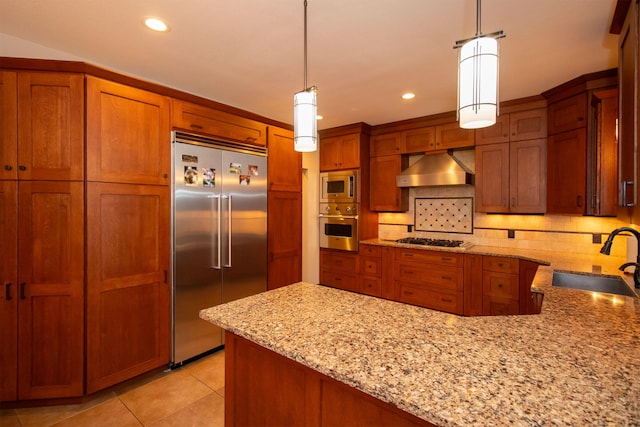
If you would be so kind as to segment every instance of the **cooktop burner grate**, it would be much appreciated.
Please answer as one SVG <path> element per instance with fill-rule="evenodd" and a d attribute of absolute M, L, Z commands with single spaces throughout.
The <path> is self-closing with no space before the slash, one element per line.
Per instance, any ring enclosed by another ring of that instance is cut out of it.
<path fill-rule="evenodd" d="M 411 244 L 420 245 L 432 246 L 447 247 L 459 247 L 464 246 L 465 242 L 461 240 L 434 239 L 428 238 L 420 238 L 409 237 L 396 240 L 397 243 Z"/>

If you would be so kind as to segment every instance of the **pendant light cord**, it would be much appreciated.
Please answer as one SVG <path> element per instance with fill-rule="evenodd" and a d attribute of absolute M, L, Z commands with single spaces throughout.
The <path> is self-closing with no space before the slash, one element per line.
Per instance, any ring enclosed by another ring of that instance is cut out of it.
<path fill-rule="evenodd" d="M 480 37 L 482 35 L 481 30 L 481 0 L 477 0 L 477 10 L 476 29 L 476 37 Z"/>
<path fill-rule="evenodd" d="M 304 86 L 304 90 L 307 90 L 307 0 L 304 0 Z"/>

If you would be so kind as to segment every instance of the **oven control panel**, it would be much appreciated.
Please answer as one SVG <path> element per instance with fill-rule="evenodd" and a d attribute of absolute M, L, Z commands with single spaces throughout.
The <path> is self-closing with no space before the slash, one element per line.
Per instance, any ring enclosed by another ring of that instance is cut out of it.
<path fill-rule="evenodd" d="M 358 211 L 357 204 L 349 203 L 320 203 L 319 215 L 324 216 L 354 216 L 358 215 Z"/>

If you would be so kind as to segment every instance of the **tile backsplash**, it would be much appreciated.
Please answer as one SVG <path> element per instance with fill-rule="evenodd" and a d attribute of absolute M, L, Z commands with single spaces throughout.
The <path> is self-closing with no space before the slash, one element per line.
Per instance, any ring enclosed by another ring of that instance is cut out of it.
<path fill-rule="evenodd" d="M 449 239 L 457 239 L 471 242 L 476 245 L 482 245 L 542 250 L 567 251 L 572 253 L 591 254 L 598 254 L 602 244 L 593 242 L 594 236 L 599 234 L 603 243 L 613 229 L 630 225 L 616 218 L 606 218 L 582 216 L 548 215 L 512 215 L 488 214 L 472 212 L 473 233 L 449 231 L 440 233 L 432 227 L 425 231 L 424 222 L 420 215 L 425 208 L 420 204 L 421 199 L 472 199 L 474 195 L 473 185 L 459 186 L 421 187 L 410 189 L 409 211 L 405 213 L 384 213 L 379 215 L 379 237 L 383 239 L 396 239 L 409 236 L 416 236 Z M 614 242 L 611 255 L 635 258 L 635 242 L 629 249 L 632 254 L 627 255 L 626 239 L 618 238 Z M 508 230 L 513 230 L 513 238 L 508 237 Z"/>

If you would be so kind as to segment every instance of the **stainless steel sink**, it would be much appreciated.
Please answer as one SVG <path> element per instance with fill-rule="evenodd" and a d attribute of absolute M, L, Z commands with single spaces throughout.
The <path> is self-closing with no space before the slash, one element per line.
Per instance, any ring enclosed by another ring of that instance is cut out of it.
<path fill-rule="evenodd" d="M 607 275 L 599 275 L 593 274 L 558 271 L 553 271 L 552 286 L 565 287 L 595 292 L 599 292 L 615 294 L 627 296 L 638 297 L 634 290 L 619 276 Z"/>

